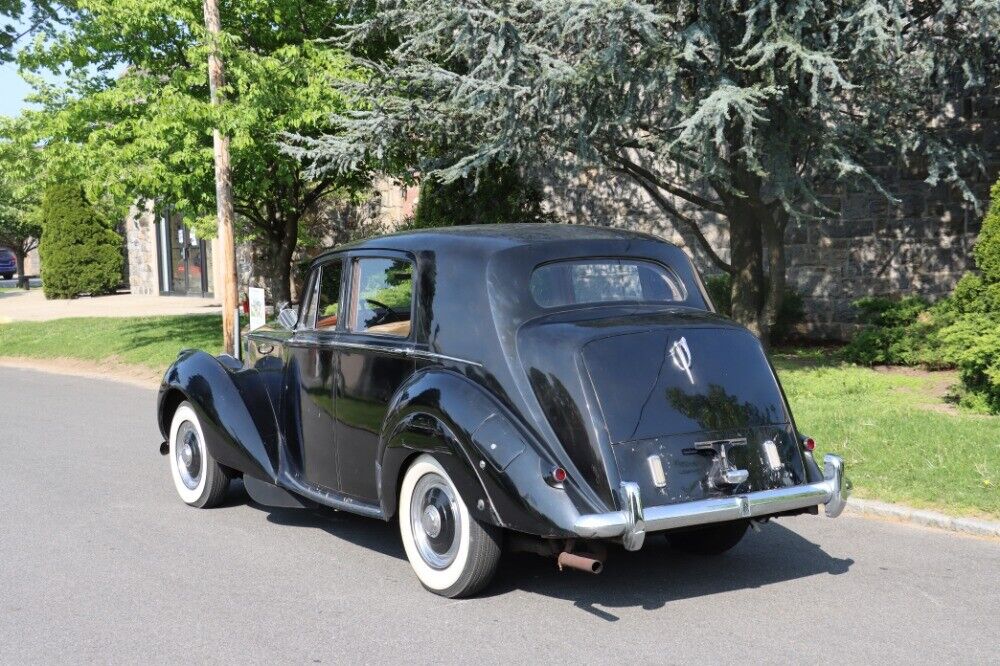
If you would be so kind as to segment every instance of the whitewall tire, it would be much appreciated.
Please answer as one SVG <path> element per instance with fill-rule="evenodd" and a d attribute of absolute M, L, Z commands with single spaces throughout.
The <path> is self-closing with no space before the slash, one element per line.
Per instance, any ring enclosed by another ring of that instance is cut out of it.
<path fill-rule="evenodd" d="M 398 514 L 402 539 L 407 556 L 418 578 L 425 588 L 437 594 L 451 598 L 473 595 L 487 585 L 495 574 L 500 557 L 502 532 L 498 527 L 481 522 L 473 517 L 441 464 L 430 455 L 422 454 L 407 469 L 400 489 Z"/>
<path fill-rule="evenodd" d="M 201 508 L 210 508 L 220 505 L 224 498 L 230 481 L 228 473 L 212 457 L 207 448 L 203 431 L 197 415 L 191 404 L 185 401 L 179 405 L 173 416 L 170 429 L 168 454 L 170 461 L 172 479 L 176 490 L 181 499 L 190 506 Z"/>

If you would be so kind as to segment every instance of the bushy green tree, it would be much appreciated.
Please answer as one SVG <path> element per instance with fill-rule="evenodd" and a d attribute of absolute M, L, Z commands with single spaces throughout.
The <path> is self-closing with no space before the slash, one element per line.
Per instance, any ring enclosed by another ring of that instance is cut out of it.
<path fill-rule="evenodd" d="M 943 133 L 955 94 L 978 94 L 999 74 L 1000 3 L 995 0 L 707 0 L 700 2 L 537 0 L 377 0 L 374 15 L 349 29 L 347 44 L 390 33 L 399 43 L 381 62 L 360 62 L 370 75 L 361 92 L 373 102 L 362 112 L 337 117 L 337 134 L 299 141 L 299 153 L 323 173 L 401 164 L 449 182 L 495 163 L 543 164 L 572 158 L 583 167 L 597 165 L 628 179 L 645 191 L 665 216 L 694 236 L 702 250 L 720 270 L 732 275 L 733 316 L 764 337 L 781 305 L 785 287 L 784 230 L 791 218 L 807 221 L 826 212 L 818 200 L 824 186 L 874 186 L 892 201 L 878 164 L 923 165 L 928 184 L 948 183 L 973 200 L 962 176 L 974 157 Z M 694 212 L 712 213 L 729 223 L 729 260 L 713 251 Z"/>
<path fill-rule="evenodd" d="M 541 207 L 543 197 L 541 187 L 527 179 L 515 168 L 507 166 L 489 166 L 475 177 L 469 176 L 446 183 L 433 175 L 422 182 L 412 227 L 419 228 L 475 224 L 489 224 L 509 222 L 540 222 L 547 218 Z"/>
<path fill-rule="evenodd" d="M 210 106 L 206 58 L 208 51 L 201 0 L 79 0 L 72 22 L 21 54 L 20 63 L 25 70 L 58 70 L 68 73 L 67 84 L 55 86 L 37 78 L 35 99 L 43 105 L 43 111 L 28 113 L 31 139 L 44 145 L 55 174 L 79 177 L 91 201 L 121 217 L 141 197 L 169 202 L 202 237 L 215 236 L 215 205 L 212 129 L 218 126 L 229 136 L 238 236 L 259 248 L 259 261 L 275 301 L 290 300 L 291 260 L 304 232 L 302 220 L 331 200 L 350 198 L 363 181 L 334 174 L 310 178 L 308 165 L 282 153 L 278 138 L 287 131 L 310 135 L 330 130 L 329 113 L 349 110 L 346 98 L 331 85 L 335 79 L 353 76 L 342 52 L 317 43 L 332 36 L 339 22 L 350 20 L 344 3 L 325 0 L 253 0 L 222 3 L 223 32 L 218 43 L 226 68 L 225 102 L 220 108 Z"/>
<path fill-rule="evenodd" d="M 122 282 L 122 237 L 101 220 L 93 206 L 86 199 L 80 185 L 62 184 L 49 186 L 45 192 L 41 207 L 43 227 L 40 249 L 42 268 L 43 290 L 47 298 L 72 298 L 82 294 L 98 295 L 113 292 Z"/>
<path fill-rule="evenodd" d="M 984 282 L 989 284 L 1000 283 L 1000 180 L 991 188 L 991 200 L 989 208 L 984 218 L 974 251 L 976 265 L 982 275 Z"/>
<path fill-rule="evenodd" d="M 25 271 L 26 254 L 37 248 L 41 235 L 41 225 L 37 209 L 38 201 L 38 184 L 34 178 L 41 169 L 41 152 L 21 141 L 0 140 L 0 196 L 0 246 L 10 247 L 17 260 L 18 287 L 29 289 L 29 284 Z M 16 133 L 17 120 L 0 117 L 0 136 Z"/>

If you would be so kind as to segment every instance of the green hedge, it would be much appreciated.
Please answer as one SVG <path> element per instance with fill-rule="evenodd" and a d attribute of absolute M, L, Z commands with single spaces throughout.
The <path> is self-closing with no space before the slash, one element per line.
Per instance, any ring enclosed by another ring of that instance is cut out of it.
<path fill-rule="evenodd" d="M 39 249 L 41 258 L 43 290 L 47 298 L 72 298 L 81 294 L 97 295 L 113 292 L 122 282 L 123 257 L 121 236 L 101 220 L 78 186 L 65 184 L 50 187 L 45 192 L 42 203 L 43 231 Z"/>

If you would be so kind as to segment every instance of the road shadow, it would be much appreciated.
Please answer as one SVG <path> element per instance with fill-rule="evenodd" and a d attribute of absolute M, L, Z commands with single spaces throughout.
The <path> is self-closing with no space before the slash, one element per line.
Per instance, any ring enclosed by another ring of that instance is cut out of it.
<path fill-rule="evenodd" d="M 349 513 L 326 508 L 310 509 L 288 509 L 269 507 L 255 502 L 244 495 L 249 505 L 267 513 L 267 521 L 273 524 L 291 527 L 320 529 L 337 538 L 388 556 L 403 560 L 406 558 L 395 521 L 388 522 L 359 516 Z"/>
<path fill-rule="evenodd" d="M 630 554 L 619 547 L 610 548 L 604 572 L 597 576 L 574 571 L 559 572 L 554 560 L 531 554 L 505 552 L 496 579 L 479 597 L 493 597 L 520 590 L 567 601 L 584 611 L 609 622 L 620 619 L 609 609 L 626 608 L 659 609 L 673 601 L 771 585 L 816 575 L 840 575 L 848 572 L 855 560 L 831 557 L 817 545 L 782 525 L 772 522 L 763 526 L 760 533 L 749 532 L 737 547 L 720 556 L 692 556 L 670 549 L 661 535 L 649 535 L 642 550 Z M 283 526 L 321 529 L 334 537 L 397 559 L 406 559 L 395 520 L 388 523 L 328 509 L 309 510 L 272 508 L 249 502 L 267 514 L 267 521 Z"/>
<path fill-rule="evenodd" d="M 631 554 L 619 547 L 610 549 L 603 572 L 597 576 L 573 571 L 558 572 L 552 561 L 523 554 L 511 554 L 505 557 L 495 582 L 487 591 L 488 595 L 502 594 L 517 589 L 572 602 L 577 608 L 612 623 L 620 618 L 608 609 L 627 608 L 658 609 L 673 601 L 765 586 L 816 575 L 838 575 L 847 573 L 854 560 L 831 557 L 817 545 L 784 526 L 772 522 L 763 526 L 760 533 L 749 532 L 737 547 L 720 556 L 699 556 L 684 554 L 669 548 L 661 535 L 648 535 L 644 548 Z"/>

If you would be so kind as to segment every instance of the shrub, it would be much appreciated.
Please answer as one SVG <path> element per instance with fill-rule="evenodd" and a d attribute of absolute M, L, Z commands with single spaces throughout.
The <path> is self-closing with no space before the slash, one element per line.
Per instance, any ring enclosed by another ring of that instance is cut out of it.
<path fill-rule="evenodd" d="M 804 319 L 804 304 L 801 295 L 791 289 L 786 289 L 782 305 L 771 328 L 771 342 L 776 343 L 783 343 L 792 337 L 795 326 Z M 726 274 L 708 276 L 704 281 L 709 297 L 719 313 L 731 317 L 731 277 Z"/>
<path fill-rule="evenodd" d="M 93 207 L 86 200 L 80 187 L 66 184 L 49 187 L 45 192 L 41 209 L 43 229 L 40 247 L 43 287 L 46 298 L 72 298 L 84 292 L 93 295 L 113 292 L 121 282 L 123 262 L 121 236 L 101 221 Z"/>
<path fill-rule="evenodd" d="M 845 360 L 865 365 L 921 365 L 933 368 L 943 368 L 952 366 L 943 351 L 939 334 L 942 328 L 954 322 L 956 315 L 952 304 L 946 299 L 933 305 L 918 297 L 909 297 L 894 300 L 881 297 L 868 297 L 855 301 L 853 305 L 859 310 L 859 321 L 865 326 L 843 350 Z"/>
<path fill-rule="evenodd" d="M 973 251 L 977 268 L 980 270 L 986 283 L 995 283 L 1000 282 L 1000 180 L 991 188 L 991 202 L 987 213 L 984 219 L 977 243 Z"/>
<path fill-rule="evenodd" d="M 964 316 L 940 332 L 947 358 L 957 366 L 966 395 L 961 399 L 965 405 L 976 408 L 984 407 L 993 413 L 1000 413 L 1000 319 L 996 313 L 992 314 L 972 314 Z"/>
<path fill-rule="evenodd" d="M 971 314 L 1000 313 L 1000 282 L 987 283 L 982 277 L 970 273 L 965 275 L 958 283 L 949 301 L 950 304 L 958 314 Z"/>

